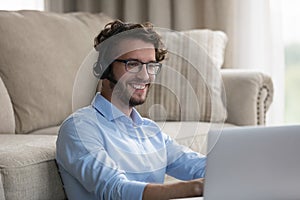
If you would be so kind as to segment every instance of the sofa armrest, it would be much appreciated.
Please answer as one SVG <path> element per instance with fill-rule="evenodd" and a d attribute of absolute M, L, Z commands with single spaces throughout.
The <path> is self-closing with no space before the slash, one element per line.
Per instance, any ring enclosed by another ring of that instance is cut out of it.
<path fill-rule="evenodd" d="M 241 126 L 252 125 L 264 125 L 266 120 L 266 114 L 273 99 L 273 83 L 271 77 L 263 73 L 255 71 L 244 70 L 234 69 L 222 69 L 221 72 L 225 89 L 226 95 L 226 103 L 228 115 L 226 122 Z"/>
<path fill-rule="evenodd" d="M 14 134 L 15 132 L 15 120 L 13 107 L 10 96 L 4 83 L 2 80 L 1 76 L 0 79 L 0 122 L 0 134 Z"/>

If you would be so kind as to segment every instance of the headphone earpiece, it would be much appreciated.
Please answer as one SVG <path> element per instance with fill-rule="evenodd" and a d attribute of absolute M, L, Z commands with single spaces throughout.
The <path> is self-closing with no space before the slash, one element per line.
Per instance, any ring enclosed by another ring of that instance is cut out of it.
<path fill-rule="evenodd" d="M 110 71 L 110 66 L 109 66 L 105 68 L 104 68 L 102 64 L 98 61 L 94 63 L 93 68 L 93 73 L 96 78 L 100 79 L 104 79 L 108 77 L 109 77 Z"/>
<path fill-rule="evenodd" d="M 100 61 L 98 61 L 94 63 L 93 68 L 93 73 L 96 78 L 101 79 L 101 78 L 103 74 L 102 65 L 98 62 Z"/>

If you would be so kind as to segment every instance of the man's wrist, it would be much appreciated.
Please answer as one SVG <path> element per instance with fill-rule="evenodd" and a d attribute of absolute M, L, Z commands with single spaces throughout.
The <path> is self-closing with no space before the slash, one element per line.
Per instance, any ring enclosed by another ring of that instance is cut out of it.
<path fill-rule="evenodd" d="M 203 182 L 199 181 L 193 181 L 193 189 L 192 187 L 194 195 L 195 196 L 202 196 L 203 194 Z"/>
<path fill-rule="evenodd" d="M 204 179 L 196 179 L 196 180 L 181 182 L 174 183 L 170 184 L 148 184 L 145 188 L 144 192 L 143 197 L 144 200 L 149 199 L 163 199 L 178 198 L 189 197 L 202 196 L 203 194 L 203 185 Z"/>

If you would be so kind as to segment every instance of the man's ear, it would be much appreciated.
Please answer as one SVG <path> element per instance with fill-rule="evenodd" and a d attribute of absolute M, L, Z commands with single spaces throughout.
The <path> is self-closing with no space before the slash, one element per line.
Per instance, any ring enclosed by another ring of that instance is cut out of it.
<path fill-rule="evenodd" d="M 102 79 L 101 88 L 101 89 L 105 87 L 109 86 L 110 81 L 106 79 Z"/>
<path fill-rule="evenodd" d="M 110 81 L 109 80 L 105 78 L 105 79 L 102 80 L 102 83 L 101 92 L 105 92 L 103 91 L 108 92 L 109 90 L 109 92 L 113 91 L 115 84 Z"/>

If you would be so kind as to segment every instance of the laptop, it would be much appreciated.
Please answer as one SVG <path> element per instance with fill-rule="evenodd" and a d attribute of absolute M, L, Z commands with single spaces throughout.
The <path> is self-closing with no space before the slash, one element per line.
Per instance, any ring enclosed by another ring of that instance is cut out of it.
<path fill-rule="evenodd" d="M 208 137 L 207 172 L 206 173 L 204 191 L 204 200 L 277 200 L 285 200 L 300 199 L 300 125 L 264 127 L 251 127 L 226 128 L 222 130 L 210 130 Z"/>

